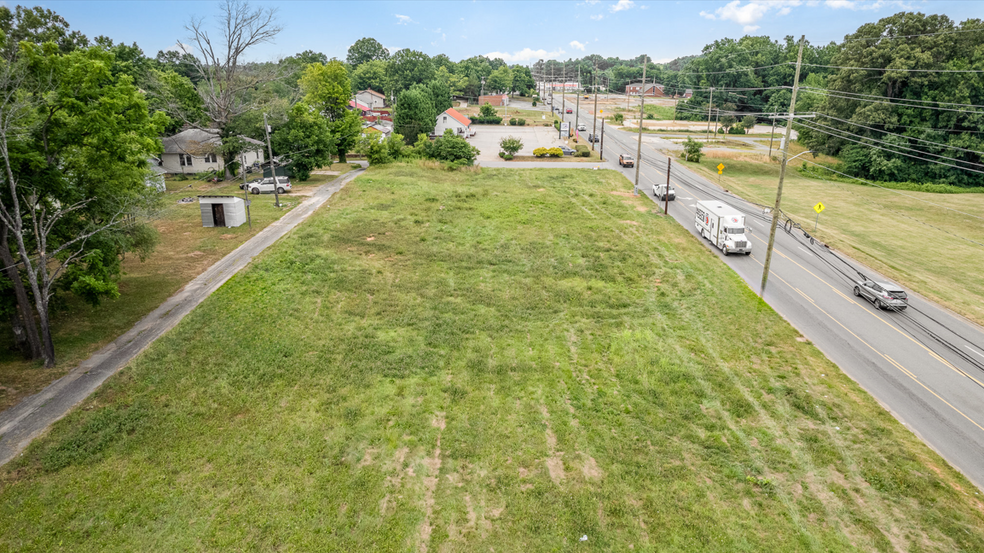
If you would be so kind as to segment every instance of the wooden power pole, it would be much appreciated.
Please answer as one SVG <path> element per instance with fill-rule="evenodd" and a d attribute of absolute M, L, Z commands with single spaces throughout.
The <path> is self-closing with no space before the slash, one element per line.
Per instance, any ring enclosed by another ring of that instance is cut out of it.
<path fill-rule="evenodd" d="M 791 100 L 789 110 L 789 116 L 786 128 L 782 156 L 782 160 L 775 204 L 773 211 L 768 244 L 764 263 L 764 267 L 761 285 L 760 296 L 764 296 L 768 279 L 778 221 L 781 214 L 781 198 L 788 157 L 788 150 L 798 88 L 805 35 L 802 35 L 800 39 Z"/>
<path fill-rule="evenodd" d="M 639 192 L 639 183 L 641 159 L 641 144 L 643 125 L 644 113 L 645 83 L 646 67 L 648 64 L 648 56 L 644 55 L 642 86 L 642 93 L 640 99 L 640 106 L 639 129 L 638 134 L 637 155 L 635 161 L 635 178 L 633 194 L 638 196 Z"/>

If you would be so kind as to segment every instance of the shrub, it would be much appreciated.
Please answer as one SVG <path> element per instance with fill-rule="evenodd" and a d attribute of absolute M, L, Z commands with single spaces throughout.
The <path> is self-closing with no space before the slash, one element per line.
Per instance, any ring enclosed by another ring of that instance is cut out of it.
<path fill-rule="evenodd" d="M 548 149 L 543 147 L 539 147 L 539 148 L 534 149 L 533 153 L 535 157 L 543 157 L 549 154 Z"/>
<path fill-rule="evenodd" d="M 725 130 L 724 128 L 720 128 L 717 130 L 717 134 L 725 134 Z"/>
<path fill-rule="evenodd" d="M 507 160 L 511 160 L 515 157 L 511 154 L 504 154 L 503 159 Z"/>
<path fill-rule="evenodd" d="M 472 165 L 479 151 L 475 148 L 462 137 L 458 136 L 450 129 L 446 129 L 444 135 L 436 139 L 433 145 L 432 155 L 435 159 L 455 165 L 455 168 L 466 165 Z"/>
<path fill-rule="evenodd" d="M 512 136 L 502 137 L 499 143 L 500 147 L 505 154 L 514 155 L 523 148 L 523 143 L 521 139 Z"/>
<path fill-rule="evenodd" d="M 728 130 L 727 134 L 738 135 L 742 135 L 746 134 L 746 129 L 741 126 L 735 125 L 737 126 L 732 127 Z"/>
<path fill-rule="evenodd" d="M 496 113 L 495 109 L 488 102 L 480 107 L 480 116 L 484 118 L 495 117 Z"/>
<path fill-rule="evenodd" d="M 645 117 L 645 119 L 650 120 L 655 120 L 655 118 L 654 114 L 650 113 L 647 113 Z"/>
<path fill-rule="evenodd" d="M 504 158 L 506 154 L 502 151 L 501 150 L 498 154 L 498 155 L 500 158 Z"/>
<path fill-rule="evenodd" d="M 692 161 L 699 162 L 703 155 L 702 151 L 703 143 L 695 140 L 690 136 L 683 144 L 684 148 L 684 158 L 688 161 Z"/>
<path fill-rule="evenodd" d="M 357 163 L 350 163 L 350 167 L 353 169 L 361 169 L 362 167 L 362 165 Z"/>
<path fill-rule="evenodd" d="M 612 120 L 617 123 L 621 124 L 624 120 L 624 115 L 621 113 L 617 113 L 613 115 Z"/>
<path fill-rule="evenodd" d="M 750 131 L 754 126 L 756 124 L 756 120 L 755 116 L 751 115 L 745 115 L 741 120 L 741 124 L 743 128 Z"/>
<path fill-rule="evenodd" d="M 575 146 L 576 153 L 573 155 L 576 157 L 590 157 L 590 150 L 587 145 L 580 144 Z"/>
<path fill-rule="evenodd" d="M 502 117 L 496 116 L 487 117 L 483 116 L 479 116 L 471 118 L 471 122 L 474 124 L 493 124 L 497 125 L 502 123 Z"/>
<path fill-rule="evenodd" d="M 562 150 L 558 147 L 553 147 L 555 148 L 551 148 L 547 149 L 547 155 L 551 157 L 561 157 L 564 155 L 563 150 Z"/>
<path fill-rule="evenodd" d="M 518 118 L 520 119 L 517 119 L 517 125 L 520 126 L 525 126 L 526 124 L 526 120 L 522 118 Z"/>
<path fill-rule="evenodd" d="M 508 124 L 511 126 L 516 126 L 517 124 L 517 119 L 515 118 L 510 118 Z"/>
<path fill-rule="evenodd" d="M 532 103 L 532 106 L 535 107 L 537 106 L 537 102 L 535 99 Z"/>

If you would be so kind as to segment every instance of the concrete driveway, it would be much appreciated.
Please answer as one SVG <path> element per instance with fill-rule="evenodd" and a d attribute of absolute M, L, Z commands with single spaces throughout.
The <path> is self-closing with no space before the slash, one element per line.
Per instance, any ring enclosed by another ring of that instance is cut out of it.
<path fill-rule="evenodd" d="M 467 140 L 480 151 L 477 161 L 490 161 L 499 160 L 498 154 L 500 150 L 499 141 L 508 135 L 522 139 L 523 147 L 517 155 L 533 155 L 533 149 L 541 147 L 553 147 L 562 145 L 563 143 L 558 136 L 558 131 L 552 126 L 526 126 L 522 127 L 497 125 L 473 125 L 472 129 L 476 131 L 476 135 Z"/>

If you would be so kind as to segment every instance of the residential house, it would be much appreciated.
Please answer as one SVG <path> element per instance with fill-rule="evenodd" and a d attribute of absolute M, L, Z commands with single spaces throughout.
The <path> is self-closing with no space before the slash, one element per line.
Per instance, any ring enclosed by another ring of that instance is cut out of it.
<path fill-rule="evenodd" d="M 351 100 L 348 105 L 348 109 L 356 110 L 361 115 L 366 115 L 372 111 L 369 106 L 360 101 L 355 100 Z"/>
<path fill-rule="evenodd" d="M 479 107 L 488 103 L 492 106 L 509 106 L 509 100 L 508 95 L 502 94 L 495 94 L 491 95 L 483 95 L 479 97 Z"/>
<path fill-rule="evenodd" d="M 360 103 L 366 106 L 371 110 L 382 108 L 385 106 L 385 95 L 370 89 L 357 92 L 355 100 Z"/>
<path fill-rule="evenodd" d="M 691 89 L 686 89 L 683 95 L 682 94 L 682 98 L 687 99 L 691 98 L 693 95 L 693 90 Z"/>
<path fill-rule="evenodd" d="M 371 136 L 376 138 L 381 141 L 389 137 L 393 131 L 393 126 L 386 126 L 379 124 L 373 124 L 363 128 L 361 133 L 363 137 L 367 137 Z"/>
<path fill-rule="evenodd" d="M 220 155 L 221 141 L 217 130 L 187 129 L 175 135 L 163 139 L 164 150 L 160 165 L 166 173 L 175 174 L 180 173 L 191 174 L 209 171 L 224 171 L 223 157 Z M 264 143 L 244 136 L 238 137 L 252 147 L 244 153 L 246 166 L 264 162 Z"/>
<path fill-rule="evenodd" d="M 437 116 L 434 134 L 438 136 L 442 136 L 446 129 L 452 129 L 456 134 L 466 137 L 471 136 L 473 132 L 470 127 L 472 121 L 467 117 L 461 114 L 453 108 L 450 108 Z"/>
<path fill-rule="evenodd" d="M 625 93 L 629 95 L 644 95 L 648 97 L 670 97 L 664 90 L 664 85 L 655 83 L 635 83 L 633 84 L 626 85 Z"/>

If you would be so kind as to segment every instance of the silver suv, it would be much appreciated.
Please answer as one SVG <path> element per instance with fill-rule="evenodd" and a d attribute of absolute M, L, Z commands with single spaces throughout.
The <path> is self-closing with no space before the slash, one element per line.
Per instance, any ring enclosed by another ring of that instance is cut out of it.
<path fill-rule="evenodd" d="M 905 309 L 908 305 L 908 300 L 906 292 L 896 285 L 888 283 L 871 281 L 866 279 L 857 281 L 853 291 L 855 296 L 871 300 L 878 309 L 890 309 L 894 311 L 900 311 Z"/>

